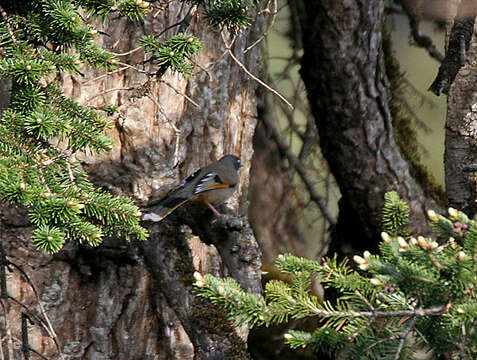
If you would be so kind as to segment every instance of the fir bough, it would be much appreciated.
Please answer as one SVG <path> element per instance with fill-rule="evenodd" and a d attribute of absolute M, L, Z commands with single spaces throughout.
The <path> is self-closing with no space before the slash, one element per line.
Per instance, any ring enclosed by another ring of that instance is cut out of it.
<path fill-rule="evenodd" d="M 35 0 L 17 4 L 14 8 L 3 9 L 9 12 L 0 25 L 0 34 L 3 50 L 0 66 L 0 77 L 12 80 L 11 103 L 0 117 L 0 198 L 12 204 L 27 207 L 31 222 L 36 226 L 32 233 L 32 239 L 39 249 L 49 252 L 59 252 L 66 240 L 74 240 L 94 246 L 99 244 L 105 236 L 121 236 L 142 239 L 147 237 L 146 230 L 139 225 L 140 213 L 130 199 L 123 197 L 115 197 L 104 191 L 94 188 L 83 169 L 71 159 L 77 151 L 105 152 L 111 148 L 112 142 L 103 133 L 110 125 L 108 120 L 89 108 L 79 105 L 72 99 L 65 97 L 54 80 L 62 72 L 79 73 L 79 66 L 83 63 L 108 70 L 114 68 L 117 61 L 115 55 L 97 46 L 93 41 L 98 31 L 86 23 L 77 8 L 80 4 L 93 13 L 102 14 L 105 5 L 113 2 L 58 0 Z M 145 12 L 142 2 L 132 1 L 114 1 L 115 10 L 134 19 Z"/>
<path fill-rule="evenodd" d="M 169 68 L 184 75 L 190 75 L 192 72 L 193 66 L 187 62 L 193 55 L 197 54 L 202 46 L 202 42 L 197 38 L 192 35 L 184 34 L 178 34 L 162 42 L 157 39 L 152 35 L 145 35 L 140 40 L 141 44 L 145 47 L 145 52 L 151 54 L 151 60 L 155 62 L 159 65 L 158 75 L 162 75 Z"/>
<path fill-rule="evenodd" d="M 230 32 L 235 33 L 241 28 L 250 24 L 252 19 L 252 9 L 257 5 L 258 1 L 256 0 L 183 0 L 181 1 L 200 6 L 203 9 L 205 17 L 212 26 L 218 28 L 227 28 Z"/>
<path fill-rule="evenodd" d="M 354 270 L 346 261 L 338 262 L 336 257 L 325 259 L 320 263 L 288 254 L 279 256 L 275 264 L 280 271 L 290 276 L 290 283 L 273 279 L 265 285 L 264 295 L 245 293 L 233 279 L 220 279 L 210 275 L 195 274 L 196 285 L 198 294 L 209 299 L 218 306 L 225 308 L 238 323 L 248 323 L 250 327 L 263 325 L 267 326 L 292 319 L 301 319 L 307 317 L 317 317 L 321 323 L 315 331 L 291 330 L 285 336 L 285 340 L 292 348 L 309 347 L 343 359 L 413 359 L 415 351 L 420 348 L 433 351 L 435 359 L 444 354 L 453 358 L 468 359 L 477 357 L 477 300 L 476 296 L 477 276 L 477 221 L 469 219 L 465 214 L 450 208 L 448 218 L 429 210 L 430 227 L 449 240 L 441 244 L 429 238 L 407 236 L 408 206 L 394 193 L 387 193 L 385 201 L 384 228 L 393 233 L 383 232 L 380 254 L 373 255 L 366 251 L 362 256 L 355 256 L 354 260 L 360 271 Z M 317 276 L 325 287 L 337 289 L 341 295 L 334 303 L 320 301 L 310 292 L 312 276 Z"/>

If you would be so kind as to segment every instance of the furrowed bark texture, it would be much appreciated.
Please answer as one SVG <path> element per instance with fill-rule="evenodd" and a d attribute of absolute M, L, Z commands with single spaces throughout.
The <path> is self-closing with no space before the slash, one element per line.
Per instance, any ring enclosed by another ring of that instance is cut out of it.
<path fill-rule="evenodd" d="M 438 207 L 435 202 L 426 198 L 421 188 L 410 175 L 409 165 L 402 155 L 393 137 L 392 124 L 388 103 L 392 90 L 386 76 L 381 43 L 382 39 L 383 1 L 337 1 L 303 1 L 305 12 L 301 14 L 305 27 L 303 34 L 304 54 L 302 61 L 301 75 L 307 87 L 308 96 L 318 129 L 323 153 L 338 184 L 342 195 L 339 205 L 339 217 L 334 239 L 349 244 L 355 249 L 365 249 L 375 245 L 381 230 L 380 217 L 385 192 L 395 190 L 409 203 L 411 211 L 411 228 L 418 233 L 426 232 L 425 209 Z M 339 245 L 334 241 L 334 250 Z"/>
<path fill-rule="evenodd" d="M 448 109 L 446 123 L 445 169 L 446 175 L 447 205 L 466 212 L 470 216 L 477 214 L 477 96 L 477 42 L 476 38 L 477 26 L 474 26 L 474 35 L 466 55 L 465 65 L 459 71 L 450 89 L 448 100 Z"/>
<path fill-rule="evenodd" d="M 249 291 L 260 292 L 260 251 L 247 221 L 246 197 L 252 151 L 252 139 L 256 122 L 255 84 L 229 56 L 221 57 L 225 49 L 219 32 L 206 25 L 202 13 L 198 10 L 181 29 L 198 36 L 205 44 L 195 61 L 208 71 L 196 67 L 197 74 L 187 79 L 167 71 L 160 81 L 134 70 L 128 69 L 100 78 L 101 73 L 84 69 L 85 76 L 64 76 L 63 83 L 65 93 L 90 106 L 116 105 L 118 109 L 111 118 L 114 125 L 110 133 L 116 143 L 112 153 L 100 158 L 85 154 L 77 156 L 97 184 L 110 189 L 113 193 L 131 195 L 139 204 L 162 195 L 169 187 L 176 185 L 194 170 L 228 153 L 239 155 L 244 165 L 235 196 L 219 209 L 225 214 L 217 220 L 206 207 L 198 205 L 184 206 L 161 223 L 150 226 L 150 239 L 144 242 L 127 243 L 118 239 L 111 239 L 95 250 L 72 246 L 54 256 L 45 255 L 34 249 L 29 238 L 30 228 L 24 214 L 5 217 L 11 210 L 5 209 L 0 237 L 10 261 L 17 263 L 30 276 L 55 330 L 64 358 L 99 359 L 241 359 L 249 357 L 245 343 L 247 331 L 233 327 L 222 313 L 208 302 L 193 295 L 193 271 L 233 276 Z M 189 9 L 181 1 L 171 1 L 161 13 L 149 15 L 143 24 L 135 24 L 123 19 L 111 19 L 104 31 L 110 35 L 102 38 L 104 47 L 120 54 L 138 46 L 138 38 L 146 32 L 155 34 L 184 18 Z M 7 279 L 10 296 L 17 298 L 41 318 L 38 302 L 21 272 L 13 268 Z M 242 31 L 237 37 L 233 47 L 234 54 L 254 73 L 258 72 L 258 48 L 243 55 L 244 48 L 256 39 L 259 24 L 254 29 Z M 49 358 L 57 358 L 57 351 L 52 340 L 36 323 L 29 328 L 30 347 Z M 22 307 L 9 300 L 8 316 L 3 312 L 2 332 L 9 332 L 21 340 L 21 332 L 18 326 Z M 157 69 L 146 61 L 142 51 L 136 51 L 120 60 L 151 73 Z M 179 26 L 166 32 L 166 38 L 178 32 Z M 18 357 L 21 349 L 10 346 Z M 188 95 L 198 106 L 186 99 L 181 93 Z"/>

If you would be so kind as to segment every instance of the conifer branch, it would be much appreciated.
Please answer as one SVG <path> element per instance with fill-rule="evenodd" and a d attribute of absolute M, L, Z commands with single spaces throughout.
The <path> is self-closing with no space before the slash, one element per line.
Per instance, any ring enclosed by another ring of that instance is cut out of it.
<path fill-rule="evenodd" d="M 374 255 L 365 250 L 362 256 L 356 255 L 352 258 L 361 272 L 351 269 L 346 261 L 338 262 L 336 256 L 324 260 L 320 263 L 288 254 L 278 256 L 275 264 L 279 271 L 290 277 L 290 281 L 272 280 L 265 285 L 264 296 L 245 293 L 232 278 L 218 279 L 211 275 L 194 274 L 198 295 L 208 298 L 215 304 L 223 308 L 239 323 L 249 322 L 249 326 L 277 324 L 292 319 L 316 317 L 324 324 L 313 332 L 290 330 L 285 336 L 285 341 L 293 348 L 308 346 L 334 355 L 344 359 L 363 357 L 370 359 L 392 358 L 397 359 L 412 353 L 423 341 L 437 354 L 451 354 L 456 358 L 464 356 L 476 346 L 468 340 L 468 328 L 475 329 L 475 319 L 477 315 L 477 304 L 474 290 L 476 286 L 474 269 L 475 257 L 468 255 L 475 253 L 477 246 L 477 221 L 470 219 L 463 213 L 451 208 L 448 217 L 429 211 L 428 215 L 431 227 L 443 236 L 452 235 L 447 242 L 440 245 L 434 240 L 420 236 L 416 239 L 405 230 L 409 220 L 409 207 L 393 192 L 386 194 L 383 215 L 383 226 L 393 234 L 383 232 L 379 255 Z M 311 276 L 317 276 L 325 287 L 332 287 L 340 294 L 334 303 L 319 300 L 310 293 Z M 405 342 L 412 331 L 420 335 L 414 342 Z M 448 341 L 460 337 L 461 341 Z"/>

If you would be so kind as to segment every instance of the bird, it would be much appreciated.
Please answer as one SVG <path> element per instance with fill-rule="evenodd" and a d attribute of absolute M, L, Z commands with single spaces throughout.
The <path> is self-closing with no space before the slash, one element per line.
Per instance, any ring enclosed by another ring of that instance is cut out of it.
<path fill-rule="evenodd" d="M 235 190 L 238 180 L 239 169 L 243 166 L 240 160 L 237 156 L 228 153 L 218 160 L 204 167 L 199 169 L 187 177 L 182 183 L 163 198 L 154 206 L 150 208 L 150 212 L 145 213 L 141 219 L 145 221 L 160 222 L 180 206 L 188 202 L 204 202 L 218 217 L 220 214 L 213 205 L 222 203 L 232 196 Z"/>

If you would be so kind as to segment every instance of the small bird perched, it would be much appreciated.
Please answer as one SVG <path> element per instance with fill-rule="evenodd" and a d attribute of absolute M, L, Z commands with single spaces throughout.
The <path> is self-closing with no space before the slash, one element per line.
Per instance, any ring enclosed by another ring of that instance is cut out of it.
<path fill-rule="evenodd" d="M 158 222 L 162 220 L 180 206 L 187 202 L 191 202 L 202 201 L 217 215 L 221 216 L 212 204 L 219 204 L 225 202 L 233 193 L 238 182 L 238 172 L 242 164 L 240 160 L 237 156 L 228 154 L 224 156 L 219 160 L 208 165 L 196 171 L 190 175 L 175 189 L 158 202 L 160 203 L 149 209 L 151 212 L 144 214 L 142 219 L 154 222 Z"/>

